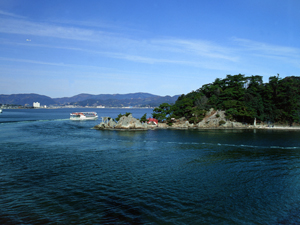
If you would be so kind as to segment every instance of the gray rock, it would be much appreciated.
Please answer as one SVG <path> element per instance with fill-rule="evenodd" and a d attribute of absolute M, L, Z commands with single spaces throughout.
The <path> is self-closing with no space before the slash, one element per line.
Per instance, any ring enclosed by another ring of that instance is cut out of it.
<path fill-rule="evenodd" d="M 114 120 L 110 119 L 108 123 L 108 125 L 110 128 L 114 128 L 117 124 Z"/>
<path fill-rule="evenodd" d="M 137 121 L 135 121 L 134 125 L 136 130 L 137 129 L 143 129 L 146 127 L 144 125 L 146 124 L 142 124 L 138 119 Z"/>
<path fill-rule="evenodd" d="M 213 113 L 214 109 L 212 107 L 210 110 L 206 112 L 206 116 L 209 116 Z"/>
<path fill-rule="evenodd" d="M 127 116 L 122 116 L 118 122 L 115 126 L 116 129 L 147 129 L 147 124 L 143 124 L 137 119 L 132 117 L 131 113 L 130 115 L 126 117 Z"/>
<path fill-rule="evenodd" d="M 106 123 L 102 122 L 101 123 L 95 126 L 94 125 L 94 129 L 103 129 L 108 128 L 108 125 Z"/>
<path fill-rule="evenodd" d="M 219 127 L 219 124 L 221 120 L 226 121 L 225 115 L 225 111 L 215 111 L 212 109 L 210 109 L 208 113 L 207 111 L 206 117 L 200 122 L 197 125 L 198 128 L 215 128 Z M 221 126 L 224 127 L 224 125 Z"/>

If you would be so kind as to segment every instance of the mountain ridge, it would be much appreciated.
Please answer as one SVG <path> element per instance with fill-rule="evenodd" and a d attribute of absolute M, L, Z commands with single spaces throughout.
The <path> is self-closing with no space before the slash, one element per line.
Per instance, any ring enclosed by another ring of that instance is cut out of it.
<path fill-rule="evenodd" d="M 140 92 L 135 93 L 121 94 L 100 94 L 96 95 L 85 93 L 78 94 L 71 97 L 52 98 L 48 96 L 34 93 L 24 94 L 9 94 L 11 95 L 0 94 L 0 104 L 26 105 L 32 106 L 33 102 L 40 102 L 41 105 L 65 105 L 88 106 L 92 106 L 103 105 L 109 107 L 115 107 L 130 106 L 137 107 L 148 106 L 155 107 L 164 102 L 167 102 L 171 104 L 175 102 L 180 95 L 170 96 L 161 96 L 148 93 Z"/>
<path fill-rule="evenodd" d="M 89 99 L 97 99 L 101 100 L 116 99 L 121 99 L 140 98 L 145 98 L 158 96 L 159 95 L 148 94 L 150 93 L 136 92 L 138 93 L 119 94 L 101 94 L 95 95 L 84 93 L 79 94 L 71 97 L 55 98 L 53 98 L 53 99 L 61 104 L 71 103 L 72 102 L 83 101 Z M 162 97 L 164 96 L 159 96 Z"/>

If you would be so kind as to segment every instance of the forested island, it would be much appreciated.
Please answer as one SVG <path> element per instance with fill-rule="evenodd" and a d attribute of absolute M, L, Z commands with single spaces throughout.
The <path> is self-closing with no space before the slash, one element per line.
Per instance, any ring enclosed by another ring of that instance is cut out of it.
<path fill-rule="evenodd" d="M 268 83 L 263 83 L 263 77 L 258 75 L 252 76 L 239 75 L 227 75 L 225 79 L 217 78 L 213 83 L 205 84 L 200 88 L 185 95 L 181 95 L 173 105 L 165 103 L 154 109 L 152 116 L 160 121 L 166 121 L 170 126 L 175 119 L 184 118 L 191 123 L 196 124 L 200 122 L 207 116 L 209 111 L 213 109 L 216 112 L 221 111 L 225 112 L 225 120 L 240 122 L 246 124 L 252 124 L 256 125 L 256 123 L 286 125 L 290 126 L 295 125 L 299 125 L 300 119 L 300 77 L 292 76 L 281 79 L 277 73 L 277 76 L 271 76 Z M 221 125 L 226 122 L 219 121 Z M 218 112 L 215 117 L 218 117 Z"/>
<path fill-rule="evenodd" d="M 178 129 L 229 128 L 274 128 L 283 128 L 295 126 L 299 129 L 300 121 L 300 77 L 292 76 L 281 79 L 278 75 L 269 77 L 269 83 L 263 83 L 263 77 L 258 75 L 245 77 L 247 76 L 239 74 L 237 75 L 227 75 L 225 79 L 218 78 L 212 83 L 203 85 L 202 87 L 185 95 L 181 95 L 174 104 L 163 103 L 158 107 L 153 110 L 152 117 L 157 121 L 153 124 L 152 119 L 147 119 L 146 114 L 141 118 L 137 119 L 133 118 L 131 113 L 121 114 L 115 119 L 108 118 L 94 128 L 98 129 L 121 129 L 143 130 L 160 128 L 165 129 L 171 128 Z"/>

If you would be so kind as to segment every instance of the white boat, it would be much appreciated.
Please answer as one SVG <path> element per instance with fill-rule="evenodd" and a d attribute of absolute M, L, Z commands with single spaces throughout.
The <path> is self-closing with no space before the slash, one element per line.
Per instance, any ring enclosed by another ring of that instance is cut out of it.
<path fill-rule="evenodd" d="M 2 109 L 0 109 L 0 113 L 2 113 Z"/>
<path fill-rule="evenodd" d="M 71 113 L 70 116 L 70 120 L 94 120 L 98 119 L 98 116 L 96 112 L 73 112 L 75 113 Z"/>

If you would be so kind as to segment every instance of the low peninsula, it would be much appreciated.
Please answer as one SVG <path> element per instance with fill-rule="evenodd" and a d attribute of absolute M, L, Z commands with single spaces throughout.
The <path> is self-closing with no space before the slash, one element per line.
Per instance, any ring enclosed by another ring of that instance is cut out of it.
<path fill-rule="evenodd" d="M 116 121 L 109 119 L 94 127 L 98 129 L 138 129 L 142 130 L 162 128 L 185 129 L 209 128 L 226 129 L 238 128 L 251 129 L 256 128 L 299 129 L 300 125 L 300 77 L 292 76 L 281 79 L 278 74 L 269 78 L 269 83 L 263 83 L 263 77 L 258 75 L 246 77 L 245 75 L 240 74 L 236 75 L 227 75 L 225 79 L 221 79 L 217 78 L 214 82 L 204 85 L 200 88 L 187 94 L 179 96 L 174 104 L 164 103 L 153 109 L 152 118 L 158 121 L 154 124 L 147 120 L 145 115 L 140 119 L 136 119 L 127 115 L 119 115 Z"/>
<path fill-rule="evenodd" d="M 156 123 L 150 120 L 150 118 L 145 121 L 141 119 L 136 119 L 129 113 L 120 116 L 119 120 L 117 121 L 109 117 L 103 117 L 102 122 L 94 127 L 94 129 L 103 130 L 117 130 L 130 131 L 143 130 L 166 129 L 176 129 L 180 130 L 185 129 L 300 129 L 300 127 L 291 127 L 276 125 L 262 124 L 256 125 L 244 124 L 240 122 L 228 121 L 226 120 L 224 111 L 216 111 L 211 109 L 203 120 L 197 124 L 190 123 L 186 118 L 172 119 L 172 123 L 167 123 L 167 121 L 161 122 Z"/>

